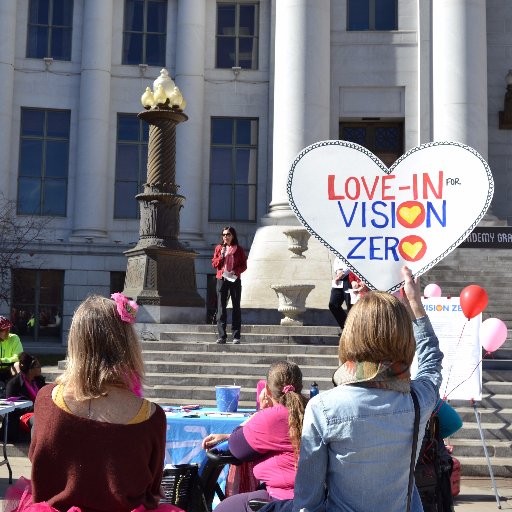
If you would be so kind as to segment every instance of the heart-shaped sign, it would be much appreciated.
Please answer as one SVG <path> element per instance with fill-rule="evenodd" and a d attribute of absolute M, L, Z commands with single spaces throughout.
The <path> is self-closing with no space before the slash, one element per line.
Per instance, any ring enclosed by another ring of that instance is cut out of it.
<path fill-rule="evenodd" d="M 493 178 L 487 162 L 472 148 L 456 142 L 435 142 L 413 148 L 401 157 L 388 169 L 376 156 L 360 145 L 344 141 L 334 140 L 318 142 L 304 149 L 296 158 L 289 173 L 288 190 L 290 204 L 298 218 L 308 231 L 348 264 L 371 289 L 394 291 L 402 286 L 401 267 L 406 264 L 416 276 L 423 274 L 447 255 L 463 241 L 483 217 L 490 205 L 494 190 Z"/>

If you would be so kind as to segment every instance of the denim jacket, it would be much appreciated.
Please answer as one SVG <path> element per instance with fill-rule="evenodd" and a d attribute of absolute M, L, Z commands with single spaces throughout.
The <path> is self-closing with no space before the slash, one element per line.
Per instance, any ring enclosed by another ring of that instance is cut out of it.
<path fill-rule="evenodd" d="M 381 510 L 388 512 L 404 512 L 406 508 L 414 421 L 414 406 L 410 393 L 402 393 L 393 390 L 342 385 L 318 395 L 309 401 L 305 412 L 298 469 L 295 485 L 294 512 L 306 508 L 308 512 L 375 512 Z M 420 407 L 420 420 L 417 458 L 421 445 L 422 434 L 438 399 L 443 355 L 429 319 L 425 316 L 412 322 L 417 346 L 418 371 L 411 385 L 417 395 Z M 414 486 L 411 508 L 411 512 L 419 512 L 423 510 L 418 492 Z"/>

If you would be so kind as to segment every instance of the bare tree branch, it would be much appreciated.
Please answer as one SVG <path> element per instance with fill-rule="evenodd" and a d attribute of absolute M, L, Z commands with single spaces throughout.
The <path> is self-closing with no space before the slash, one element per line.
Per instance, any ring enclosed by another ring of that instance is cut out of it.
<path fill-rule="evenodd" d="M 45 236 L 50 220 L 48 217 L 42 217 L 31 215 L 18 216 L 16 212 L 16 202 L 5 198 L 1 193 L 0 195 L 0 301 L 9 304 L 11 297 L 11 271 L 20 265 L 22 258 L 30 246 L 40 240 L 48 237 Z"/>

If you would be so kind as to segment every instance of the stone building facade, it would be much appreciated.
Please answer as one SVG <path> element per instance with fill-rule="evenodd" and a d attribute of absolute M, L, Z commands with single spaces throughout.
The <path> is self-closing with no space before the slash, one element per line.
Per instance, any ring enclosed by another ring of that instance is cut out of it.
<path fill-rule="evenodd" d="M 49 217 L 49 229 L 44 238 L 33 242 L 14 276 L 12 307 L 25 336 L 64 338 L 74 309 L 89 292 L 107 294 L 120 288 L 126 268 L 125 252 L 137 242 L 139 225 L 135 196 L 144 182 L 147 131 L 135 115 L 142 109 L 138 99 L 165 66 L 186 98 L 188 121 L 178 127 L 176 181 L 186 199 L 181 215 L 181 241 L 196 252 L 197 287 L 211 309 L 212 268 L 209 260 L 224 225 L 235 225 L 242 245 L 251 251 L 242 300 L 249 321 L 273 321 L 277 300 L 269 284 L 289 277 L 314 283 L 307 306 L 326 311 L 332 256 L 311 240 L 305 261 L 291 265 L 283 230 L 298 223 L 287 204 L 286 179 L 292 161 L 302 148 L 319 140 L 345 138 L 367 146 L 389 164 L 408 149 L 431 140 L 456 140 L 471 146 L 489 160 L 496 187 L 491 218 L 507 224 L 512 220 L 511 193 L 512 131 L 499 128 L 499 113 L 504 107 L 507 74 L 512 65 L 512 5 L 506 0 L 238 0 L 1 0 L 0 13 L 0 192 L 18 204 L 18 214 Z M 33 313 L 37 315 L 36 334 L 24 322 Z"/>

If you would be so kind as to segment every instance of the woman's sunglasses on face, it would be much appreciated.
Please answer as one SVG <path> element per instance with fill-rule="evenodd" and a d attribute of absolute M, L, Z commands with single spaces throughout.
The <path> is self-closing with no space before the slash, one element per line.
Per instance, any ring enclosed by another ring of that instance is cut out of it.
<path fill-rule="evenodd" d="M 222 233 L 222 237 L 232 237 L 232 234 L 228 232 L 229 233 Z"/>

